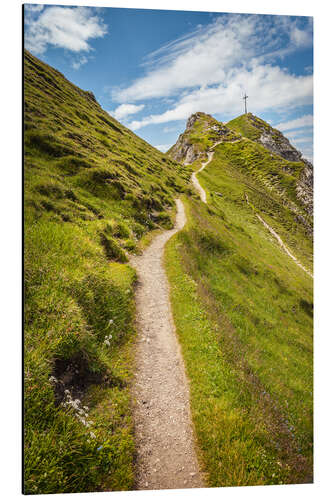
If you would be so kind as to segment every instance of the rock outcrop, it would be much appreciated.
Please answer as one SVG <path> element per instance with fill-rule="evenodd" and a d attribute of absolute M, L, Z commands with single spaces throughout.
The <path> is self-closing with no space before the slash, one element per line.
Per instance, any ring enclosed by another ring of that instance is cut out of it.
<path fill-rule="evenodd" d="M 278 130 L 270 126 L 265 122 L 249 112 L 246 117 L 249 121 L 260 133 L 256 141 L 261 144 L 267 149 L 273 153 L 278 155 L 287 160 L 293 162 L 304 162 L 305 167 L 300 176 L 296 189 L 296 195 L 303 205 L 307 212 L 311 215 L 313 214 L 313 165 L 307 160 L 303 158 L 302 153 L 292 146 L 288 139 Z"/>
<path fill-rule="evenodd" d="M 303 223 L 307 231 L 312 232 L 313 198 L 313 166 L 308 160 L 304 159 L 301 152 L 297 150 L 279 130 L 275 129 L 263 120 L 250 113 L 245 114 L 225 124 L 219 122 L 211 116 L 202 112 L 198 112 L 193 114 L 188 118 L 185 131 L 179 137 L 175 145 L 167 153 L 175 160 L 184 164 L 190 164 L 199 158 L 206 158 L 209 151 L 215 143 L 223 141 L 230 142 L 248 140 L 256 142 L 272 153 L 275 159 L 274 163 L 276 164 L 276 155 L 281 158 L 281 170 L 288 174 L 296 176 L 295 194 L 300 203 L 296 205 L 292 200 L 288 201 L 290 208 L 295 212 L 295 218 Z M 285 160 L 292 163 L 288 164 Z"/>
<path fill-rule="evenodd" d="M 205 157 L 209 148 L 222 139 L 231 140 L 235 138 L 236 134 L 225 126 L 223 123 L 219 122 L 210 115 L 202 112 L 198 112 L 193 114 L 188 118 L 185 131 L 181 134 L 173 147 L 169 150 L 168 154 L 176 161 L 181 162 L 184 164 L 190 164 L 201 157 Z M 201 141 L 195 140 L 205 136 L 207 143 L 207 149 L 203 148 Z"/>

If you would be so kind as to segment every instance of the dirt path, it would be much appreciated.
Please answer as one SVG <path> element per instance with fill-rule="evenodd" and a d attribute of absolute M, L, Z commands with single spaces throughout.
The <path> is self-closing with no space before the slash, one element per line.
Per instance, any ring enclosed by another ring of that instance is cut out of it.
<path fill-rule="evenodd" d="M 261 222 L 269 231 L 276 239 L 282 248 L 293 261 L 305 272 L 310 276 L 313 277 L 313 276 L 310 271 L 307 270 L 298 260 L 290 251 L 281 238 L 262 218 L 260 215 L 256 214 L 257 217 Z"/>
<path fill-rule="evenodd" d="M 208 153 L 208 160 L 204 163 L 202 163 L 202 165 L 200 169 L 195 172 L 192 173 L 191 180 L 194 186 L 197 190 L 200 196 L 201 200 L 205 203 L 207 203 L 206 193 L 205 191 L 202 187 L 197 178 L 197 174 L 203 170 L 211 161 L 215 152 L 211 151 L 209 152 Z"/>
<path fill-rule="evenodd" d="M 256 216 L 260 221 L 276 239 L 282 248 L 289 257 L 305 272 L 310 276 L 313 278 L 313 274 L 304 267 L 299 261 L 290 251 L 281 238 L 274 230 L 274 229 L 269 226 L 259 214 L 256 214 Z M 249 201 L 247 193 L 245 193 L 245 198 L 248 205 L 249 205 Z"/>
<path fill-rule="evenodd" d="M 176 335 L 170 306 L 168 282 L 163 265 L 164 246 L 171 236 L 183 228 L 186 218 L 183 203 L 177 199 L 177 214 L 175 228 L 158 235 L 141 256 L 132 257 L 130 262 L 137 271 L 139 281 L 136 295 L 138 339 L 137 344 L 137 371 L 133 390 L 135 399 L 134 414 L 137 453 L 136 476 L 136 490 L 204 487 L 203 477 L 200 472 L 195 450 L 189 402 L 189 391 L 181 352 Z"/>
<path fill-rule="evenodd" d="M 208 153 L 208 160 L 202 164 L 201 168 L 195 172 L 192 173 L 191 180 L 194 186 L 197 190 L 200 196 L 201 200 L 205 203 L 207 203 L 207 199 L 205 190 L 202 187 L 200 183 L 197 178 L 197 174 L 203 170 L 212 160 L 214 155 L 214 151 L 212 151 L 216 146 L 225 141 L 221 140 L 213 144 L 213 145 Z"/>

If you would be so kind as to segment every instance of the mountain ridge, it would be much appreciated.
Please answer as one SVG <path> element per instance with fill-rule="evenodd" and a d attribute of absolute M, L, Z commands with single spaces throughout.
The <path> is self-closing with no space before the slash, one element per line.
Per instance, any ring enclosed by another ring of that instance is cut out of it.
<path fill-rule="evenodd" d="M 236 118 L 225 124 L 204 113 L 198 112 L 191 115 L 187 121 L 186 129 L 179 137 L 174 146 L 169 149 L 168 154 L 173 158 L 186 164 L 194 162 L 200 158 L 205 157 L 212 146 L 214 139 L 226 144 L 229 143 L 240 142 L 232 153 L 234 157 L 233 161 L 239 160 L 244 163 L 250 176 L 253 172 L 252 163 L 263 183 L 268 185 L 288 201 L 290 208 L 295 211 L 295 216 L 304 223 L 308 231 L 312 231 L 313 197 L 313 166 L 309 161 L 303 158 L 301 153 L 293 147 L 284 135 L 262 120 L 249 113 Z M 201 137 L 197 137 L 199 129 Z"/>
<path fill-rule="evenodd" d="M 25 244 L 24 385 L 25 452 L 24 491 L 28 494 L 128 490 L 135 489 L 137 444 L 134 438 L 132 385 L 135 366 L 137 315 L 135 292 L 141 287 L 130 257 L 145 248 L 156 234 L 166 237 L 164 230 L 174 227 L 176 198 L 185 205 L 187 224 L 166 243 L 163 264 L 167 272 L 171 310 L 184 361 L 190 389 L 190 405 L 202 468 L 208 486 L 302 483 L 312 481 L 312 280 L 280 247 L 257 215 L 270 225 L 305 266 L 312 269 L 311 217 L 297 196 L 297 183 L 304 170 L 304 162 L 291 162 L 205 113 L 195 113 L 171 154 L 179 153 L 182 164 L 152 147 L 101 109 L 92 93 L 78 88 L 54 69 L 26 52 L 24 73 L 25 83 L 25 176 Z M 154 291 L 160 284 L 148 262 L 146 272 L 152 306 L 146 319 L 157 324 Z M 208 197 L 203 204 L 189 182 L 194 170 Z M 208 155 L 212 159 L 203 171 L 198 170 Z M 149 332 L 142 332 L 149 352 Z M 150 406 L 145 399 L 143 403 L 149 419 Z"/>

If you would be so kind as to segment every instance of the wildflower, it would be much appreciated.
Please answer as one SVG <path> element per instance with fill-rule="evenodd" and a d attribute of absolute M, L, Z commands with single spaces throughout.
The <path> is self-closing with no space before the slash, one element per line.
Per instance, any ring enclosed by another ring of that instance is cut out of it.
<path fill-rule="evenodd" d="M 91 431 L 90 433 L 90 437 L 93 439 L 96 439 L 96 435 Z"/>
<path fill-rule="evenodd" d="M 110 327 L 114 322 L 114 320 L 112 319 L 110 319 L 108 323 Z"/>

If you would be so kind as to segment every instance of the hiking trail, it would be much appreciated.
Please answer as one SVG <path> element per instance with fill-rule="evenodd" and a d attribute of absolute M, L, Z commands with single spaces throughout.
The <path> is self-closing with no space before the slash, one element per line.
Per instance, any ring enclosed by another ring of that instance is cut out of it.
<path fill-rule="evenodd" d="M 135 435 L 137 452 L 135 489 L 144 490 L 204 487 L 204 481 L 199 469 L 195 448 L 195 442 L 190 411 L 188 382 L 186 378 L 184 364 L 173 321 L 169 296 L 169 287 L 163 263 L 164 248 L 167 241 L 185 226 L 186 218 L 183 202 L 176 199 L 177 211 L 175 227 L 158 235 L 142 255 L 132 257 L 129 262 L 137 270 L 138 284 L 136 292 L 137 324 L 138 333 L 136 363 L 136 373 L 133 389 Z"/>
<path fill-rule="evenodd" d="M 194 186 L 198 192 L 202 202 L 207 203 L 207 199 L 205 190 L 202 187 L 200 183 L 197 178 L 197 174 L 203 170 L 212 160 L 214 155 L 214 151 L 212 151 L 217 145 L 223 142 L 222 140 L 217 142 L 211 147 L 211 149 L 208 153 L 208 160 L 202 164 L 201 168 L 197 170 L 198 171 L 192 173 L 191 180 Z"/>

